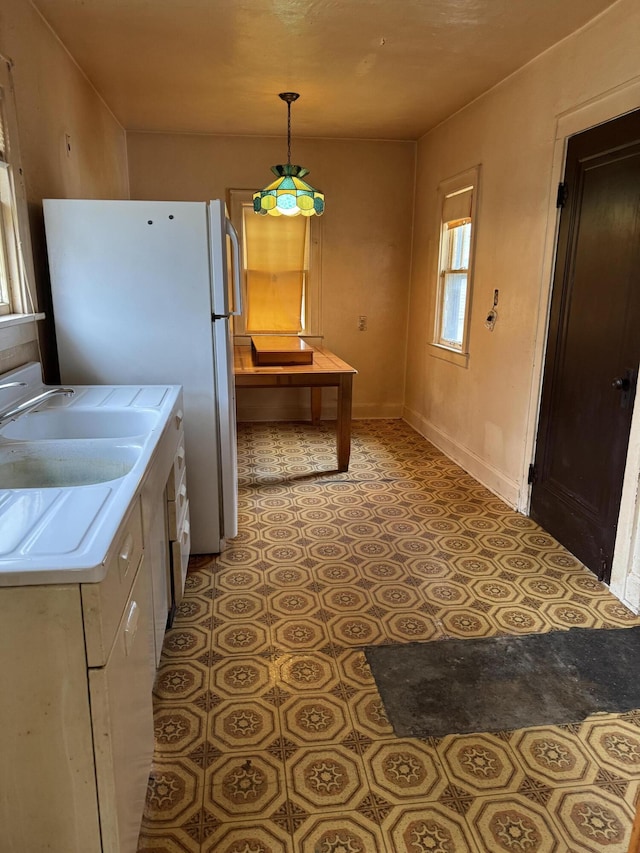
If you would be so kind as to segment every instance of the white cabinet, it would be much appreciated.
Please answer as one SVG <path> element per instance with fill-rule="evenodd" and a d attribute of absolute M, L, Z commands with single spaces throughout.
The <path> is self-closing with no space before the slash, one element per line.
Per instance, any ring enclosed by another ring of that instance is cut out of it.
<path fill-rule="evenodd" d="M 114 541 L 111 557 L 105 578 L 101 583 L 91 584 L 82 584 L 80 588 L 83 608 L 87 663 L 89 667 L 100 667 L 105 665 L 113 644 L 114 638 L 137 570 L 143 554 L 143 534 L 139 500 L 137 500 L 126 521 Z"/>
<path fill-rule="evenodd" d="M 136 499 L 121 527 L 108 558 L 106 579 L 100 584 L 0 588 L 0 660 L 5 688 L 0 706 L 0 820 L 1 829 L 0 849 L 6 853 L 134 853 L 153 750 L 152 675 L 151 586 L 142 551 L 140 500 Z"/>
<path fill-rule="evenodd" d="M 171 573 L 174 607 L 178 605 L 182 599 L 185 585 L 191 541 L 189 507 L 184 445 L 184 436 L 182 436 L 175 457 L 171 474 L 168 479 L 166 491 L 167 499 L 167 510 L 168 532 L 170 544 Z"/>
<path fill-rule="evenodd" d="M 151 592 L 148 573 L 141 564 L 117 632 L 115 642 L 105 667 L 89 670 L 89 689 L 91 705 L 97 782 L 102 831 L 102 850 L 107 853 L 136 850 L 154 744 L 152 697 L 152 682 L 149 669 L 151 629 Z"/>
<path fill-rule="evenodd" d="M 151 467 L 141 491 L 143 534 L 146 560 L 150 563 L 154 611 L 153 616 L 155 643 L 155 664 L 159 664 L 163 640 L 170 615 L 179 601 L 182 593 L 178 594 L 178 585 L 174 583 L 174 561 L 173 553 L 176 538 L 179 532 L 184 547 L 183 566 L 186 575 L 190 546 L 188 535 L 188 503 L 186 495 L 186 471 L 184 443 L 183 416 L 180 402 L 167 424 Z M 188 541 L 184 543 L 185 527 Z M 179 519 L 175 514 L 176 508 L 180 515 Z"/>
<path fill-rule="evenodd" d="M 79 585 L 11 587 L 0 590 L 0 653 L 3 687 L 0 703 L 0 817 L 1 850 L 5 853 L 95 853 L 101 850 L 101 842 L 83 628 L 83 618 Z"/>
<path fill-rule="evenodd" d="M 0 587 L 0 667 L 3 683 L 0 699 L 0 852 L 7 853 L 135 853 L 153 751 L 152 688 L 171 601 L 171 553 L 177 541 L 180 547 L 180 573 L 188 558 L 188 506 L 184 468 L 182 419 L 177 409 L 168 420 L 135 497 L 119 524 L 106 557 L 104 579 L 96 583 L 73 583 Z M 170 540 L 167 492 L 171 480 L 177 514 L 170 523 L 179 540 Z"/>
<path fill-rule="evenodd" d="M 154 670 L 159 664 L 164 636 L 171 606 L 170 567 L 170 546 L 168 536 L 164 487 L 159 485 L 156 489 L 144 489 L 143 494 L 143 515 L 145 526 L 145 556 L 151 567 L 150 573 L 152 580 L 154 653 Z"/>

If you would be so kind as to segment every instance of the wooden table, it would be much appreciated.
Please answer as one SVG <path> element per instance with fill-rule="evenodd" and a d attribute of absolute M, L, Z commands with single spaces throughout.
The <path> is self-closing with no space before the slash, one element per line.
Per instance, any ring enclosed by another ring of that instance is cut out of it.
<path fill-rule="evenodd" d="M 311 420 L 315 425 L 319 422 L 321 414 L 321 395 L 323 387 L 337 387 L 338 391 L 336 432 L 338 471 L 348 471 L 351 441 L 352 380 L 357 371 L 330 351 L 320 347 L 314 347 L 313 363 L 308 365 L 264 366 L 254 366 L 252 359 L 250 346 L 234 346 L 234 368 L 236 387 L 243 388 L 309 387 L 311 391 Z"/>

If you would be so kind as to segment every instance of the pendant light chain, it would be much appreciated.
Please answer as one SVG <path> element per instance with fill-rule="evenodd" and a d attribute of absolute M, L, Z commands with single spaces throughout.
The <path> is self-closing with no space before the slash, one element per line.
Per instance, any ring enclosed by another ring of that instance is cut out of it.
<path fill-rule="evenodd" d="M 288 118 L 288 127 L 287 131 L 288 137 L 288 165 L 291 165 L 291 100 L 287 100 Z"/>

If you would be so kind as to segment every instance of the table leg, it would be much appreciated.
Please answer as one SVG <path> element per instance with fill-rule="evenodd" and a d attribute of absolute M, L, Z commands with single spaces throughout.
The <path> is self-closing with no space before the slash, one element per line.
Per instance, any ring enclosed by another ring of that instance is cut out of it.
<path fill-rule="evenodd" d="M 352 398 L 352 374 L 343 374 L 340 378 L 340 382 L 338 387 L 337 416 L 337 447 L 338 471 L 347 471 L 349 466 L 351 442 Z"/>
<path fill-rule="evenodd" d="M 321 418 L 322 396 L 322 388 L 320 387 L 312 386 L 310 390 L 311 394 L 311 418 L 312 424 L 317 425 L 319 424 Z"/>
<path fill-rule="evenodd" d="M 638 853 L 640 850 L 640 803 L 638 804 L 632 829 L 631 837 L 628 849 L 628 853 Z"/>

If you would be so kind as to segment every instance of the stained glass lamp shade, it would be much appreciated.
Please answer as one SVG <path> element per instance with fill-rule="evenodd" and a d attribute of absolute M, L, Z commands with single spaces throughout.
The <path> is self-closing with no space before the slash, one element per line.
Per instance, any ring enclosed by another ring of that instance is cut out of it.
<path fill-rule="evenodd" d="M 291 126 L 290 117 L 291 103 L 300 96 L 296 93 L 282 93 L 278 96 L 286 101 L 288 110 L 288 164 L 272 166 L 272 171 L 278 178 L 262 190 L 253 194 L 254 211 L 260 215 L 285 216 L 305 215 L 304 216 L 320 215 L 324 214 L 324 195 L 302 179 L 308 174 L 308 170 L 300 166 L 291 164 Z"/>

